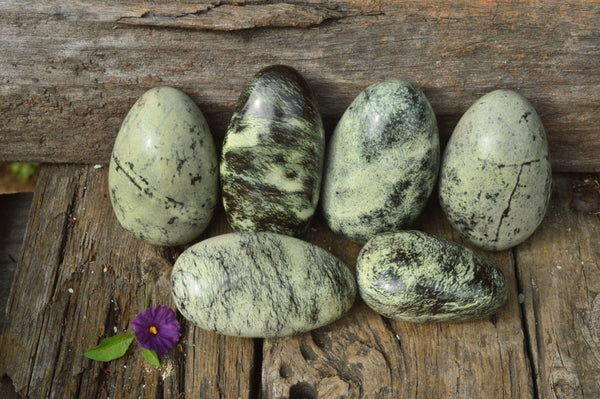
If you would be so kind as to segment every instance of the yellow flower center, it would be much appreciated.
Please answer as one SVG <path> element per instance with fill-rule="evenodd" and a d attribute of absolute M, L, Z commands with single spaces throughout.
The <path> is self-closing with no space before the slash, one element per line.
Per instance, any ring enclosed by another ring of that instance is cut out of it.
<path fill-rule="evenodd" d="M 157 328 L 155 328 L 157 327 L 153 325 L 149 327 L 149 332 L 154 335 L 156 335 L 158 332 Z"/>

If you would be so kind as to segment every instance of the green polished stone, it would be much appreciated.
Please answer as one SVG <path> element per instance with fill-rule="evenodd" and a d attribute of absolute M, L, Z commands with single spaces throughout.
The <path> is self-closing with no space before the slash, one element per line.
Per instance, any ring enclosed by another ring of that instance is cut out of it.
<path fill-rule="evenodd" d="M 397 80 L 389 80 L 372 85 L 359 94 L 342 116 L 329 142 L 327 153 L 322 196 L 322 208 L 326 221 L 332 230 L 348 239 L 361 243 L 380 233 L 397 231 L 412 224 L 424 208 L 434 187 L 438 172 L 440 152 L 438 131 L 435 115 L 427 99 L 421 90 L 409 83 Z"/>
<path fill-rule="evenodd" d="M 514 246 L 526 240 L 540 224 L 547 210 L 551 189 L 552 176 L 545 130 L 539 117 L 530 103 L 517 93 L 507 90 L 496 90 L 482 97 L 466 111 L 457 125 L 444 152 L 440 174 L 439 195 L 442 208 L 453 226 L 471 243 L 487 250 L 503 250 Z"/>
<path fill-rule="evenodd" d="M 224 140 L 220 168 L 223 202 L 229 224 L 235 231 L 267 231 L 290 235 L 298 235 L 306 230 L 315 211 L 319 198 L 325 142 L 321 117 L 316 100 L 309 86 L 299 73 L 290 67 L 278 65 L 264 68 L 246 85 L 238 101 Z"/>
<path fill-rule="evenodd" d="M 216 205 L 218 188 L 218 165 L 214 143 L 204 116 L 193 101 L 181 91 L 168 87 L 159 87 L 147 91 L 132 107 L 122 124 L 114 145 L 110 161 L 108 183 L 111 201 L 117 219 L 124 228 L 137 238 L 156 245 L 177 245 L 189 242 L 201 234 L 211 219 Z"/>
<path fill-rule="evenodd" d="M 222 334 L 247 337 L 281 337 L 308 331 L 332 322 L 342 316 L 352 305 L 356 295 L 356 287 L 353 274 L 342 262 L 324 249 L 292 237 L 271 233 L 241 232 L 212 237 L 189 248 L 177 259 L 172 272 L 172 291 L 178 308 L 185 318 L 202 328 Z"/>
<path fill-rule="evenodd" d="M 416 322 L 443 321 L 460 321 L 483 317 L 492 313 L 499 309 L 507 299 L 506 281 L 501 271 L 488 260 L 457 244 L 420 231 L 404 231 L 377 236 L 372 239 L 362 248 L 357 260 L 357 278 L 360 295 L 369 307 L 386 317 L 401 321 Z"/>

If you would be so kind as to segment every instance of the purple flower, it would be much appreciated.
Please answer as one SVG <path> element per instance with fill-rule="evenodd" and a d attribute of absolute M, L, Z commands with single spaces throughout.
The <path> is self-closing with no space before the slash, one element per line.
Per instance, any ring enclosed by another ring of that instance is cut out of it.
<path fill-rule="evenodd" d="M 170 307 L 163 305 L 159 305 L 147 309 L 138 315 L 131 323 L 138 341 L 138 345 L 146 349 L 156 351 L 157 355 L 161 356 L 167 353 L 175 344 L 179 339 L 180 325 L 175 316 L 174 312 Z"/>

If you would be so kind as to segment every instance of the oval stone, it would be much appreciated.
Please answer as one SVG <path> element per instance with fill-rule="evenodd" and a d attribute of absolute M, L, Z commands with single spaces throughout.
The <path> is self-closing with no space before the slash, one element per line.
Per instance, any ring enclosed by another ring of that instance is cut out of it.
<path fill-rule="evenodd" d="M 264 68 L 250 81 L 241 94 L 224 139 L 220 170 L 224 206 L 230 226 L 237 231 L 267 231 L 290 235 L 298 235 L 306 230 L 315 211 L 319 199 L 324 153 L 324 132 L 321 117 L 316 100 L 309 86 L 300 74 L 290 67 L 278 65 Z"/>
<path fill-rule="evenodd" d="M 156 87 L 144 93 L 132 107 L 122 124 L 114 145 L 110 161 L 108 181 L 111 202 L 116 216 L 122 227 L 136 237 L 151 244 L 172 246 L 189 242 L 200 235 L 211 220 L 217 199 L 218 189 L 218 163 L 213 139 L 203 115 L 196 105 L 185 93 L 171 87 Z"/>
<path fill-rule="evenodd" d="M 526 240 L 540 224 L 547 210 L 551 189 L 552 174 L 545 131 L 541 121 L 535 110 L 527 100 L 516 92 L 507 90 L 496 90 L 482 97 L 466 111 L 457 125 L 444 152 L 440 174 L 439 195 L 442 208 L 454 228 L 460 232 L 468 242 L 488 250 L 503 250 L 514 246 Z"/>
<path fill-rule="evenodd" d="M 308 331 L 332 322 L 342 316 L 352 306 L 356 293 L 355 277 L 342 262 L 324 249 L 292 237 L 271 233 L 241 232 L 212 237 L 189 248 L 178 258 L 172 272 L 172 289 L 176 304 L 183 316 L 202 328 L 221 334 L 248 337 L 281 337 Z"/>
<path fill-rule="evenodd" d="M 412 84 L 397 80 L 391 80 L 372 85 L 359 94 L 342 116 L 330 140 L 326 160 L 322 198 L 322 209 L 329 227 L 336 233 L 356 242 L 363 243 L 377 234 L 397 231 L 411 224 L 423 210 L 434 187 L 438 172 L 440 152 L 438 130 L 434 112 L 423 92 Z"/>
<path fill-rule="evenodd" d="M 401 321 L 418 322 L 441 321 L 459 321 L 483 317 L 492 313 L 499 309 L 507 299 L 506 281 L 501 271 L 488 260 L 457 244 L 420 231 L 404 231 L 378 236 L 372 239 L 362 248 L 357 260 L 357 278 L 360 295 L 369 307 L 386 317 Z"/>

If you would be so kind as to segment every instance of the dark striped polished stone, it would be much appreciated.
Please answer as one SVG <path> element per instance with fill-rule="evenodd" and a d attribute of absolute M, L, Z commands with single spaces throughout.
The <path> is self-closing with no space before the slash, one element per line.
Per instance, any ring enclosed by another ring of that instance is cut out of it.
<path fill-rule="evenodd" d="M 278 65 L 265 68 L 252 78 L 241 94 L 224 139 L 220 172 L 224 206 L 229 224 L 235 231 L 269 231 L 289 235 L 298 235 L 305 231 L 314 213 L 319 199 L 324 151 L 324 133 L 320 114 L 316 100 L 309 86 L 299 73 L 292 68 Z"/>
<path fill-rule="evenodd" d="M 416 322 L 439 321 L 458 321 L 478 318 L 491 314 L 500 308 L 507 299 L 507 289 L 504 275 L 492 262 L 468 249 L 457 244 L 420 231 L 405 231 L 378 236 L 372 239 L 362 248 L 357 260 L 357 277 L 360 295 L 368 306 L 386 317 L 402 321 Z"/>
<path fill-rule="evenodd" d="M 336 233 L 356 242 L 363 243 L 378 234 L 397 231 L 411 225 L 423 210 L 433 190 L 438 173 L 440 152 L 438 130 L 434 112 L 423 92 L 412 84 L 398 80 L 389 80 L 372 85 L 359 94 L 342 116 L 329 142 L 324 177 L 322 197 L 322 209 L 329 227 Z"/>

